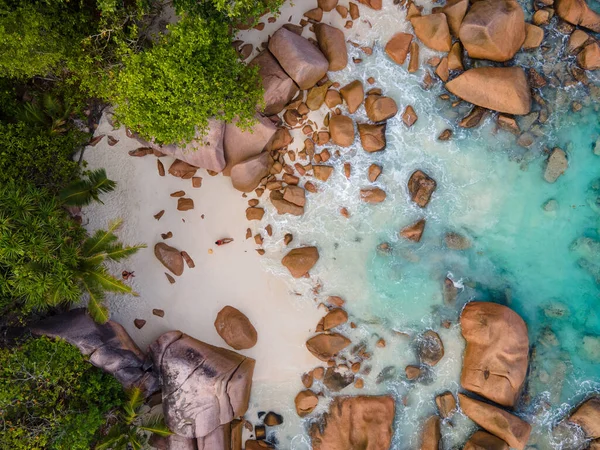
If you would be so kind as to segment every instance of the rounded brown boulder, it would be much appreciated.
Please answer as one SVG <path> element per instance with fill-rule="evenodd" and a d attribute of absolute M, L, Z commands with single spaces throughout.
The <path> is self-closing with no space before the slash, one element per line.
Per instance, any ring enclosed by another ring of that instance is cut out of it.
<path fill-rule="evenodd" d="M 497 403 L 502 405 L 511 407 L 515 404 L 523 386 L 527 372 L 529 349 L 529 342 L 527 328 L 522 318 L 516 313 L 506 306 L 488 302 L 471 302 L 466 305 L 462 312 L 460 319 L 462 334 L 466 341 L 461 378 L 462 387 Z"/>
<path fill-rule="evenodd" d="M 365 102 L 365 108 L 369 119 L 375 123 L 387 120 L 397 115 L 398 109 L 396 102 L 390 97 L 374 95 L 369 95 Z"/>
<path fill-rule="evenodd" d="M 337 145 L 344 147 L 348 147 L 352 145 L 354 141 L 355 134 L 353 121 L 350 117 L 343 115 L 335 115 L 331 117 L 329 124 L 329 130 L 332 141 Z"/>
<path fill-rule="evenodd" d="M 348 338 L 338 333 L 321 333 L 310 338 L 306 343 L 306 347 L 314 356 L 323 361 L 328 361 L 337 355 L 342 350 L 352 343 Z"/>
<path fill-rule="evenodd" d="M 529 113 L 531 108 L 531 93 L 525 73 L 520 67 L 482 67 L 468 70 L 447 83 L 446 87 L 450 92 L 464 100 L 481 107 L 510 114 L 525 115 Z"/>
<path fill-rule="evenodd" d="M 184 268 L 184 261 L 180 251 L 164 243 L 160 242 L 155 245 L 154 249 L 154 253 L 157 259 L 169 270 L 174 274 L 178 276 L 182 275 Z"/>
<path fill-rule="evenodd" d="M 557 15 L 567 22 L 587 28 L 600 34 L 600 14 L 591 9 L 588 5 L 585 0 L 555 0 L 554 5 Z"/>
<path fill-rule="evenodd" d="M 433 193 L 437 186 L 436 181 L 420 170 L 416 170 L 411 176 L 408 181 L 408 190 L 412 201 L 422 208 L 426 207 L 430 200 Z"/>
<path fill-rule="evenodd" d="M 445 52 L 450 51 L 452 42 L 446 15 L 442 13 L 436 13 L 423 16 L 415 16 L 410 19 L 412 25 L 413 25 L 416 36 L 428 47 L 434 50 Z"/>
<path fill-rule="evenodd" d="M 362 146 L 364 150 L 370 153 L 384 150 L 386 146 L 386 123 L 381 124 L 358 124 L 358 130 Z"/>
<path fill-rule="evenodd" d="M 595 439 L 600 439 L 600 396 L 593 396 L 583 402 L 569 418 L 568 421 L 578 425 L 582 428 L 588 438 Z"/>
<path fill-rule="evenodd" d="M 329 71 L 338 71 L 343 69 L 347 66 L 348 58 L 346 44 L 344 34 L 341 30 L 326 24 L 319 23 L 314 25 L 314 30 L 319 47 L 329 62 Z"/>
<path fill-rule="evenodd" d="M 233 187 L 242 192 L 251 192 L 258 186 L 262 178 L 268 175 L 270 169 L 273 161 L 268 152 L 263 152 L 235 165 L 231 170 L 230 174 Z"/>
<path fill-rule="evenodd" d="M 463 450 L 509 450 L 508 444 L 501 439 L 487 432 L 479 430 L 472 435 L 466 443 Z"/>
<path fill-rule="evenodd" d="M 526 34 L 524 13 L 520 5 L 514 0 L 479 0 L 473 4 L 463 20 L 459 32 L 460 40 L 471 58 L 484 59 L 501 62 L 511 59 L 519 50 L 525 40 Z"/>
<path fill-rule="evenodd" d="M 311 268 L 315 265 L 319 258 L 319 253 L 317 248 L 313 246 L 308 247 L 302 247 L 291 250 L 282 260 L 282 264 L 288 269 L 294 278 L 299 278 L 307 274 Z"/>
<path fill-rule="evenodd" d="M 227 344 L 236 350 L 240 350 L 252 348 L 257 343 L 257 331 L 247 317 L 239 310 L 231 306 L 226 306 L 218 313 L 214 323 L 216 331 Z"/>
<path fill-rule="evenodd" d="M 318 403 L 318 397 L 313 391 L 309 390 L 305 390 L 300 392 L 299 392 L 295 398 L 295 404 L 297 413 L 301 418 L 309 414 L 314 410 Z"/>

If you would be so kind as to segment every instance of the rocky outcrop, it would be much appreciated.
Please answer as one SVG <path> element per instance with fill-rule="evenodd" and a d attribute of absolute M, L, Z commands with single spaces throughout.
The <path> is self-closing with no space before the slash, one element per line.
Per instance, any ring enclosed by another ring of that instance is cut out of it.
<path fill-rule="evenodd" d="M 289 271 L 294 278 L 299 278 L 305 276 L 314 265 L 315 265 L 319 258 L 319 253 L 317 248 L 312 246 L 307 247 L 302 247 L 294 249 L 287 253 L 286 256 L 282 259 L 282 263 Z"/>
<path fill-rule="evenodd" d="M 347 347 L 351 342 L 348 338 L 338 333 L 321 333 L 309 339 L 306 343 L 306 347 L 314 356 L 323 361 L 328 361 L 335 357 L 338 353 Z"/>
<path fill-rule="evenodd" d="M 512 407 L 515 403 L 521 391 L 527 373 L 529 344 L 527 328 L 522 318 L 508 307 L 490 302 L 471 302 L 466 305 L 462 312 L 460 319 L 462 334 L 466 341 L 461 378 L 462 387 L 502 405 Z"/>
<path fill-rule="evenodd" d="M 154 253 L 156 257 L 163 265 L 165 267 L 177 276 L 181 276 L 183 272 L 184 268 L 184 261 L 180 251 L 162 242 L 155 244 Z"/>
<path fill-rule="evenodd" d="M 89 316 L 84 308 L 78 308 L 40 321 L 30 328 L 31 332 L 36 335 L 42 335 L 54 338 L 60 338 L 77 347 L 83 355 L 88 356 L 91 364 L 114 376 L 127 390 L 136 387 L 141 389 L 147 397 L 159 389 L 158 379 L 154 373 L 144 371 L 145 356 L 121 325 L 113 321 L 109 321 L 104 324 L 97 323 Z"/>
<path fill-rule="evenodd" d="M 326 73 L 329 67 L 329 62 L 322 52 L 318 49 L 306 39 L 282 27 L 276 32 L 273 35 L 269 41 L 268 48 L 288 75 L 292 78 L 301 89 L 308 89 L 316 84 Z"/>
<path fill-rule="evenodd" d="M 263 152 L 237 164 L 231 169 L 230 175 L 233 187 L 242 192 L 250 192 L 257 188 L 263 178 L 267 176 L 272 165 L 273 161 L 268 152 Z"/>
<path fill-rule="evenodd" d="M 344 147 L 348 147 L 352 145 L 354 141 L 355 134 L 353 120 L 349 117 L 341 114 L 332 116 L 329 123 L 329 130 L 332 141 L 337 145 Z"/>
<path fill-rule="evenodd" d="M 426 207 L 430 200 L 433 193 L 437 186 L 436 181 L 420 170 L 416 170 L 411 176 L 408 181 L 408 190 L 412 201 L 422 208 Z"/>
<path fill-rule="evenodd" d="M 218 334 L 228 345 L 236 350 L 242 350 L 251 348 L 257 343 L 257 331 L 247 317 L 239 310 L 231 306 L 226 306 L 218 312 L 214 325 Z"/>
<path fill-rule="evenodd" d="M 337 397 L 330 406 L 329 413 L 325 414 L 320 422 L 313 424 L 310 431 L 313 450 L 343 450 L 354 449 L 389 450 L 393 434 L 392 424 L 394 419 L 395 407 L 393 398 L 389 396 L 358 396 L 356 397 Z"/>
<path fill-rule="evenodd" d="M 549 183 L 553 183 L 565 172 L 568 167 L 568 162 L 567 157 L 565 151 L 557 147 L 552 150 L 547 161 L 546 168 L 544 174 L 544 179 Z"/>
<path fill-rule="evenodd" d="M 558 16 L 567 22 L 587 28 L 597 33 L 600 33 L 600 14 L 592 10 L 588 5 L 585 0 L 555 0 L 554 7 Z"/>
<path fill-rule="evenodd" d="M 583 430 L 587 438 L 594 439 L 600 439 L 600 396 L 594 396 L 584 401 L 581 405 L 580 404 L 577 408 L 571 415 L 568 420 L 568 421 L 579 425 Z"/>
<path fill-rule="evenodd" d="M 319 23 L 314 26 L 315 34 L 319 47 L 329 62 L 329 71 L 338 71 L 343 69 L 347 66 L 348 58 L 344 34 L 341 30 L 326 24 Z"/>
<path fill-rule="evenodd" d="M 518 67 L 482 67 L 468 70 L 446 84 L 446 88 L 452 93 L 466 101 L 485 108 L 510 114 L 521 115 L 529 114 L 531 107 L 531 94 L 527 79 L 523 70 Z"/>
<path fill-rule="evenodd" d="M 451 51 L 451 37 L 446 17 L 446 15 L 442 13 L 437 13 L 423 16 L 416 16 L 410 19 L 411 24 L 413 25 L 416 36 L 428 47 L 434 50 L 445 52 Z"/>
<path fill-rule="evenodd" d="M 525 40 L 526 35 L 524 13 L 520 5 L 514 0 L 477 0 L 471 7 L 461 24 L 459 36 L 464 47 L 471 58 L 484 59 L 501 62 L 511 59 L 519 50 Z"/>
<path fill-rule="evenodd" d="M 180 147 L 174 144 L 168 145 L 160 145 L 137 138 L 143 145 L 185 162 L 197 168 L 203 168 L 216 172 L 220 172 L 224 169 L 226 164 L 224 150 L 224 144 L 225 122 L 214 119 L 209 119 L 208 123 L 208 127 L 206 135 L 196 134 L 195 138 L 184 147 Z"/>
<path fill-rule="evenodd" d="M 250 130 L 243 130 L 237 126 L 235 122 L 226 125 L 224 140 L 225 157 L 227 164 L 223 172 L 225 175 L 229 176 L 233 167 L 237 164 L 260 154 L 276 132 L 277 128 L 270 120 L 258 113 L 255 117 L 257 121 Z"/>
<path fill-rule="evenodd" d="M 385 47 L 385 51 L 388 56 L 395 62 L 401 66 L 405 61 L 409 52 L 411 42 L 413 38 L 412 34 L 400 32 L 394 35 L 388 42 Z"/>
<path fill-rule="evenodd" d="M 255 57 L 249 65 L 251 67 L 258 66 L 264 92 L 263 96 L 265 103 L 265 108 L 262 112 L 266 115 L 278 114 L 298 92 L 298 87 L 294 81 L 289 77 L 272 54 L 268 50 L 264 50 Z"/>
<path fill-rule="evenodd" d="M 512 448 L 519 450 L 523 450 L 527 444 L 531 430 L 531 426 L 526 422 L 514 415 L 495 406 L 473 399 L 462 394 L 459 394 L 459 403 L 461 408 L 465 415 L 487 431 L 503 440 Z"/>
<path fill-rule="evenodd" d="M 474 433 L 469 439 L 464 446 L 463 450 L 509 450 L 509 447 L 507 443 L 501 439 L 489 433 L 480 430 Z"/>
<path fill-rule="evenodd" d="M 206 344 L 178 331 L 171 331 L 162 335 L 149 347 L 155 368 L 160 375 L 162 390 L 162 400 L 165 422 L 172 431 L 178 435 L 189 438 L 204 438 L 222 426 L 228 424 L 235 418 L 242 416 L 247 410 L 255 361 L 232 351 Z"/>

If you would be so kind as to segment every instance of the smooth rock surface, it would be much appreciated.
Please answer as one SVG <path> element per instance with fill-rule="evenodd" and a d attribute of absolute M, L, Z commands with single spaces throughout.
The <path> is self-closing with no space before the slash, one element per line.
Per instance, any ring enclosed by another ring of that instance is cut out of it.
<path fill-rule="evenodd" d="M 224 140 L 225 157 L 227 164 L 223 172 L 225 175 L 229 176 L 233 167 L 237 164 L 260 154 L 276 132 L 277 128 L 269 119 L 259 114 L 254 117 L 258 120 L 251 130 L 245 131 L 238 127 L 235 122 L 226 125 Z"/>
<path fill-rule="evenodd" d="M 179 250 L 164 243 L 160 242 L 155 245 L 154 249 L 154 253 L 157 259 L 169 270 L 174 274 L 178 276 L 182 275 L 184 268 L 184 261 L 182 256 Z"/>
<path fill-rule="evenodd" d="M 266 115 L 279 114 L 294 96 L 298 93 L 298 87 L 294 81 L 289 77 L 272 54 L 267 50 L 263 50 L 249 64 L 250 68 L 258 65 L 264 91 L 263 97 L 265 102 L 265 108 L 262 112 Z"/>
<path fill-rule="evenodd" d="M 329 62 L 329 71 L 338 71 L 343 69 L 347 66 L 348 58 L 344 34 L 341 30 L 326 24 L 319 23 L 314 25 L 315 34 L 319 47 Z"/>
<path fill-rule="evenodd" d="M 413 25 L 416 36 L 428 47 L 434 50 L 445 52 L 450 51 L 452 41 L 446 17 L 446 15 L 442 13 L 436 13 L 423 16 L 416 16 L 410 19 L 411 24 Z"/>
<path fill-rule="evenodd" d="M 462 450 L 509 450 L 509 447 L 507 443 L 501 439 L 491 434 L 484 431 L 479 430 L 474 433 L 469 439 Z"/>
<path fill-rule="evenodd" d="M 231 170 L 230 174 L 233 187 L 242 192 L 250 192 L 257 188 L 263 178 L 267 176 L 272 165 L 272 159 L 268 152 L 263 152 L 235 165 Z"/>
<path fill-rule="evenodd" d="M 302 247 L 294 249 L 287 253 L 285 257 L 282 259 L 282 263 L 290 272 L 294 278 L 299 278 L 307 274 L 311 268 L 315 265 L 319 258 L 319 253 L 316 247 L 308 246 L 310 247 Z"/>
<path fill-rule="evenodd" d="M 251 322 L 242 312 L 235 308 L 228 305 L 221 309 L 218 314 L 214 323 L 216 331 L 227 344 L 236 350 L 242 350 L 251 348 L 257 343 L 257 332 Z"/>
<path fill-rule="evenodd" d="M 323 361 L 327 361 L 331 359 L 341 351 L 351 344 L 350 340 L 344 336 L 338 333 L 321 333 L 309 339 L 306 343 L 306 347 L 314 356 Z"/>

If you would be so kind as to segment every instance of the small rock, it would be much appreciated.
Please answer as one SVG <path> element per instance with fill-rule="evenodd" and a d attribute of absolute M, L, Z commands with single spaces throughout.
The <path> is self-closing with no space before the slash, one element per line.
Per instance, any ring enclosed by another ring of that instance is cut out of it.
<path fill-rule="evenodd" d="M 317 395 L 313 392 L 309 390 L 306 390 L 299 392 L 295 398 L 295 404 L 297 413 L 300 417 L 304 417 L 312 412 L 316 407 L 318 403 L 318 399 Z"/>
<path fill-rule="evenodd" d="M 282 259 L 282 263 L 290 272 L 294 278 L 300 278 L 307 274 L 311 268 L 315 265 L 319 258 L 318 248 L 309 246 L 310 247 L 302 247 L 294 249 L 287 253 L 285 257 Z"/>
<path fill-rule="evenodd" d="M 420 170 L 416 170 L 411 176 L 408 181 L 408 190 L 412 201 L 422 208 L 426 207 L 430 200 L 433 193 L 437 186 L 436 181 Z"/>
<path fill-rule="evenodd" d="M 187 211 L 193 209 L 194 209 L 194 204 L 193 199 L 189 198 L 179 198 L 178 200 L 177 209 L 180 211 Z"/>
<path fill-rule="evenodd" d="M 186 162 L 176 159 L 169 168 L 169 172 L 172 176 L 179 177 L 183 179 L 188 179 L 192 178 L 195 174 L 198 168 L 191 165 Z"/>
<path fill-rule="evenodd" d="M 443 141 L 447 141 L 452 137 L 453 133 L 454 132 L 450 129 L 446 129 L 438 136 L 438 140 Z"/>
<path fill-rule="evenodd" d="M 445 392 L 435 397 L 435 401 L 441 417 L 444 418 L 448 418 L 452 416 L 456 409 L 457 404 L 454 395 L 450 392 Z"/>
<path fill-rule="evenodd" d="M 160 317 L 164 317 L 164 310 L 160 309 L 153 309 L 152 311 L 153 315 Z"/>
<path fill-rule="evenodd" d="M 293 235 L 290 233 L 286 233 L 284 237 L 284 245 L 289 245 L 293 240 Z"/>
<path fill-rule="evenodd" d="M 544 179 L 549 183 L 553 183 L 565 172 L 568 167 L 568 162 L 565 151 L 557 147 L 552 150 L 552 151 L 548 159 L 546 169 L 544 175 Z"/>
<path fill-rule="evenodd" d="M 157 160 L 157 167 L 159 175 L 159 176 L 164 177 L 165 175 L 165 169 L 163 163 L 159 160 Z"/>
<path fill-rule="evenodd" d="M 366 189 L 361 189 L 360 196 L 362 201 L 368 203 L 375 204 L 383 202 L 386 198 L 386 192 L 379 188 L 368 188 Z"/>
<path fill-rule="evenodd" d="M 458 293 L 458 289 L 450 278 L 446 277 L 444 281 L 443 288 L 443 296 L 445 304 L 449 305 L 453 305 L 455 303 Z"/>
<path fill-rule="evenodd" d="M 358 129 L 362 147 L 366 151 L 370 153 L 384 150 L 386 146 L 386 123 L 376 125 L 370 124 L 358 124 Z"/>
<path fill-rule="evenodd" d="M 196 267 L 195 266 L 195 264 L 193 260 L 186 251 L 182 251 L 181 254 L 189 269 Z"/>
<path fill-rule="evenodd" d="M 174 234 L 170 231 L 166 233 L 161 233 L 161 237 L 163 240 L 170 239 L 173 235 Z"/>
<path fill-rule="evenodd" d="M 265 213 L 264 208 L 250 207 L 246 209 L 246 216 L 247 220 L 262 220 L 263 217 Z"/>
<path fill-rule="evenodd" d="M 182 275 L 184 268 L 183 258 L 178 250 L 165 244 L 161 242 L 156 244 L 154 248 L 154 253 L 157 259 L 169 270 L 174 274 L 178 276 Z"/>
<path fill-rule="evenodd" d="M 313 165 L 313 171 L 315 178 L 316 178 L 321 181 L 327 181 L 333 172 L 333 168 L 332 166 L 324 165 Z"/>
<path fill-rule="evenodd" d="M 346 311 L 340 308 L 334 308 L 327 313 L 323 318 L 323 330 L 326 331 L 346 323 L 348 319 L 348 315 Z"/>
<path fill-rule="evenodd" d="M 407 365 L 405 369 L 405 373 L 408 380 L 413 380 L 418 379 L 421 375 L 421 369 L 419 366 L 411 365 Z"/>
<path fill-rule="evenodd" d="M 404 64 L 409 51 L 410 46 L 413 39 L 412 34 L 400 32 L 394 35 L 388 42 L 385 47 L 385 51 L 388 56 L 395 62 L 400 65 Z"/>
<path fill-rule="evenodd" d="M 120 141 L 113 137 L 114 136 L 109 135 L 107 139 L 108 141 L 108 145 L 112 147 L 113 146 L 114 146 Z"/>
<path fill-rule="evenodd" d="M 165 272 L 165 276 L 166 276 L 170 284 L 174 284 L 175 283 L 175 279 L 169 274 Z"/>
<path fill-rule="evenodd" d="M 271 411 L 266 414 L 263 421 L 265 425 L 270 426 L 274 426 L 281 425 L 283 422 L 283 416 L 280 415 Z"/>
<path fill-rule="evenodd" d="M 172 197 L 183 197 L 185 195 L 185 191 L 181 190 L 174 192 L 169 195 Z"/>
<path fill-rule="evenodd" d="M 376 164 L 372 164 L 369 166 L 368 173 L 368 180 L 371 182 L 375 182 L 378 178 L 382 172 L 382 167 Z"/>
<path fill-rule="evenodd" d="M 359 80 L 355 80 L 347 85 L 340 89 L 340 93 L 343 98 L 348 106 L 348 110 L 350 114 L 354 113 L 362 103 L 364 99 L 364 92 L 362 84 Z"/>
<path fill-rule="evenodd" d="M 310 338 L 306 343 L 306 347 L 314 356 L 323 361 L 328 361 L 335 357 L 338 353 L 350 345 L 351 341 L 344 336 L 338 333 L 321 333 Z"/>
<path fill-rule="evenodd" d="M 418 120 L 418 117 L 413 108 L 411 105 L 408 105 L 402 115 L 402 119 L 405 125 L 409 128 Z"/>
<path fill-rule="evenodd" d="M 202 185 L 202 177 L 192 177 L 192 186 L 195 188 L 200 188 Z"/>
<path fill-rule="evenodd" d="M 441 360 L 444 355 L 444 345 L 438 334 L 432 330 L 428 330 L 420 337 L 417 343 L 417 350 L 421 362 L 433 367 Z"/>
<path fill-rule="evenodd" d="M 135 327 L 139 329 L 143 328 L 146 323 L 146 320 L 140 319 L 134 319 L 134 323 Z"/>
<path fill-rule="evenodd" d="M 160 220 L 164 214 L 165 212 L 166 211 L 162 210 L 161 211 L 153 216 L 156 220 Z"/>
<path fill-rule="evenodd" d="M 426 219 L 421 219 L 413 224 L 404 228 L 400 232 L 400 236 L 406 239 L 416 242 L 420 242 L 426 223 Z"/>

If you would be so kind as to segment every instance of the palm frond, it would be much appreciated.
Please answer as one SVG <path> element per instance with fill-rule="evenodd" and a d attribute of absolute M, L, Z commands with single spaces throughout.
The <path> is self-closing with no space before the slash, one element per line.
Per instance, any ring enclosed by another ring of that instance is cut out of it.
<path fill-rule="evenodd" d="M 93 200 L 102 203 L 99 197 L 101 193 L 107 193 L 112 191 L 116 188 L 116 183 L 108 178 L 105 169 L 97 169 L 88 174 L 86 179 L 81 179 L 72 183 L 60 192 L 59 198 L 64 205 L 71 206 L 84 206 L 89 205 Z"/>
<path fill-rule="evenodd" d="M 85 277 L 80 281 L 86 293 L 88 293 L 89 297 L 87 308 L 90 315 L 97 323 L 102 324 L 106 323 L 109 319 L 109 313 L 104 301 L 104 292 L 91 282 L 91 284 Z"/>
<path fill-rule="evenodd" d="M 129 430 L 121 424 L 114 424 L 111 428 L 107 435 L 95 446 L 95 450 L 105 450 L 126 449 L 127 447 L 128 436 Z"/>
<path fill-rule="evenodd" d="M 107 247 L 104 254 L 108 259 L 115 261 L 119 261 L 130 256 L 134 254 L 139 250 L 143 248 L 147 248 L 147 244 L 137 244 L 133 246 L 128 246 L 124 247 L 122 244 L 118 243 Z"/>
<path fill-rule="evenodd" d="M 84 242 L 83 247 L 83 255 L 86 257 L 91 257 L 104 252 L 107 246 L 118 240 L 114 233 L 120 226 L 122 223 L 122 219 L 117 219 L 111 222 L 110 222 L 107 230 L 97 230 L 95 234 Z"/>
<path fill-rule="evenodd" d="M 162 437 L 167 437 L 173 434 L 173 433 L 167 426 L 164 421 L 164 418 L 160 415 L 151 415 L 143 421 L 143 423 L 138 427 L 142 430 L 150 432 L 158 435 Z"/>
<path fill-rule="evenodd" d="M 133 423 L 137 416 L 137 411 L 143 404 L 144 400 L 142 390 L 136 387 L 135 387 L 128 391 L 127 396 L 127 401 L 123 406 L 125 423 L 129 425 Z"/>
<path fill-rule="evenodd" d="M 130 286 L 126 285 L 108 273 L 104 268 L 105 267 L 101 267 L 97 270 L 92 272 L 85 273 L 86 279 L 86 283 L 94 284 L 103 289 L 104 291 L 122 293 L 131 293 L 132 291 Z"/>

